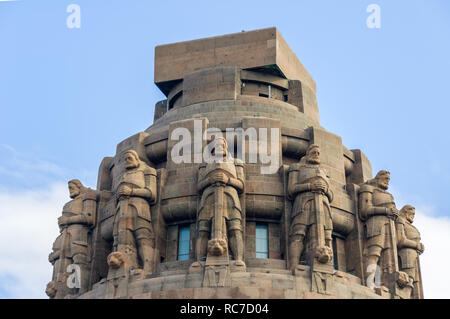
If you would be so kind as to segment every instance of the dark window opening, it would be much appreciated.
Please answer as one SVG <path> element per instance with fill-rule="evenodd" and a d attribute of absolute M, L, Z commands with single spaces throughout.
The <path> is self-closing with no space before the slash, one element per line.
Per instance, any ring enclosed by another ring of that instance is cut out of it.
<path fill-rule="evenodd" d="M 333 267 L 335 270 L 339 270 L 339 268 L 337 256 L 337 249 L 336 238 L 334 235 L 332 238 L 332 250 L 333 254 L 332 261 Z"/>
<path fill-rule="evenodd" d="M 169 101 L 168 108 L 170 111 L 174 106 L 178 99 L 179 100 L 182 96 L 183 91 L 178 92 L 175 96 L 171 97 L 173 98 Z"/>

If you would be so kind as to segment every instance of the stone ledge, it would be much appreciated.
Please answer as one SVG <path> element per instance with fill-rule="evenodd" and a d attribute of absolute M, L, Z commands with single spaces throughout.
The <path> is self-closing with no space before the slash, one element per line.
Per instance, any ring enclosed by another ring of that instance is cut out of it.
<path fill-rule="evenodd" d="M 187 274 L 179 274 L 171 276 L 163 276 L 130 282 L 128 288 L 128 294 L 126 298 L 154 298 L 173 299 L 186 298 L 195 299 L 199 298 L 212 299 L 217 298 L 228 299 L 237 298 L 244 299 L 248 298 L 255 299 L 287 298 L 292 299 L 321 299 L 325 298 L 344 299 L 351 298 L 355 299 L 374 298 L 387 298 L 378 295 L 368 288 L 356 283 L 350 274 L 335 275 L 332 281 L 335 288 L 331 294 L 323 294 L 311 291 L 310 271 L 306 269 L 294 277 L 287 269 L 284 273 L 276 273 L 282 271 L 278 269 L 265 269 L 275 273 L 262 273 L 248 267 L 246 272 L 231 272 L 231 286 L 223 287 L 202 287 L 203 276 L 199 273 Z M 107 284 L 106 279 L 94 286 L 92 290 L 79 298 L 104 298 Z"/>

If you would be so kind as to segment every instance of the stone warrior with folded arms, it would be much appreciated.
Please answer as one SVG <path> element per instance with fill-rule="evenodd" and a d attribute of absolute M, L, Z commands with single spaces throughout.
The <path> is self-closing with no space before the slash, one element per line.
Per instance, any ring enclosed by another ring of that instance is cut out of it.
<path fill-rule="evenodd" d="M 242 192 L 244 188 L 244 167 L 242 161 L 232 158 L 227 150 L 227 143 L 224 138 L 220 137 L 214 140 L 215 144 L 213 153 L 215 157 L 220 159 L 211 163 L 200 165 L 198 177 L 198 189 L 201 197 L 198 215 L 198 236 L 196 244 L 196 249 L 197 261 L 191 266 L 200 267 L 199 261 L 203 259 L 208 255 L 222 256 L 227 253 L 229 245 L 235 261 L 235 266 L 246 267 L 243 258 L 243 252 L 244 248 L 243 241 L 242 212 L 240 200 L 238 194 Z"/>
<path fill-rule="evenodd" d="M 85 292 L 88 288 L 90 271 L 89 270 L 91 251 L 90 242 L 89 238 L 91 229 L 94 225 L 95 221 L 97 192 L 84 186 L 79 180 L 75 179 L 68 182 L 69 193 L 72 200 L 65 204 L 63 208 L 62 215 L 58 220 L 58 224 L 60 229 L 60 234 L 53 244 L 53 251 L 49 256 L 49 261 L 53 264 L 54 268 L 52 281 L 47 286 L 46 293 L 52 298 L 63 298 L 74 297 Z M 68 282 L 69 276 L 74 276 L 72 288 Z"/>
<path fill-rule="evenodd" d="M 332 229 L 333 229 L 330 204 L 333 199 L 333 194 L 330 188 L 329 180 L 325 171 L 320 164 L 320 149 L 318 145 L 313 144 L 308 147 L 306 154 L 299 163 L 292 164 L 289 169 L 289 179 L 288 192 L 290 197 L 294 199 L 289 234 L 289 267 L 293 272 L 298 264 L 306 245 L 307 258 L 310 263 L 316 260 L 323 264 L 327 264 L 331 263 L 333 254 L 332 249 Z"/>
<path fill-rule="evenodd" d="M 419 256 L 424 250 L 424 246 L 421 242 L 420 234 L 416 227 L 412 225 L 415 215 L 415 208 L 410 205 L 406 205 L 400 210 L 399 217 L 396 222 L 398 245 L 398 253 L 400 265 L 400 270 L 408 274 L 410 284 L 412 287 L 412 298 L 419 299 L 423 298 L 420 269 Z"/>
<path fill-rule="evenodd" d="M 141 161 L 136 151 L 129 150 L 124 153 L 125 171 L 120 177 L 114 190 L 117 200 L 116 212 L 113 231 L 114 243 L 114 252 L 121 252 L 130 257 L 130 262 L 131 268 L 138 269 L 142 269 L 144 274 L 150 274 L 154 271 L 153 266 L 154 248 L 155 240 L 151 217 L 150 204 L 156 200 L 156 170 L 147 165 L 145 162 Z"/>

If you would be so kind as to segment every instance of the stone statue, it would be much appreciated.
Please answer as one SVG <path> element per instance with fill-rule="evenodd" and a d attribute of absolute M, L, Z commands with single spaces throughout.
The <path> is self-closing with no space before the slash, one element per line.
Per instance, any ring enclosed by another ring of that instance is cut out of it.
<path fill-rule="evenodd" d="M 88 288 L 89 283 L 91 247 L 89 238 L 91 229 L 94 225 L 95 221 L 97 192 L 91 189 L 84 187 L 79 180 L 75 179 L 68 182 L 69 192 L 72 200 L 64 205 L 62 215 L 58 220 L 58 224 L 60 229 L 60 234 L 55 241 L 53 245 L 53 251 L 49 256 L 49 260 L 54 266 L 52 281 L 47 286 L 46 292 L 50 298 L 63 298 L 74 297 L 85 292 Z M 67 281 L 70 275 L 68 268 L 69 265 L 76 265 L 73 268 L 75 278 L 74 287 L 69 287 Z"/>
<path fill-rule="evenodd" d="M 424 247 L 420 240 L 421 240 L 420 234 L 416 227 L 412 225 L 415 214 L 415 208 L 410 205 L 405 205 L 399 212 L 399 217 L 396 224 L 398 245 L 398 253 L 401 271 L 407 273 L 409 277 L 409 281 L 413 288 L 412 297 L 418 299 L 423 298 L 421 286 L 421 275 L 420 270 L 419 255 L 423 253 Z"/>
<path fill-rule="evenodd" d="M 62 236 L 62 230 L 60 226 L 60 234 L 55 240 L 52 247 L 52 251 L 48 257 L 49 262 L 52 264 L 53 268 L 52 280 L 47 285 L 45 293 L 49 296 L 50 300 L 51 299 L 55 298 L 58 290 L 58 286 L 60 286 L 59 291 L 60 289 L 60 298 L 63 298 L 62 294 L 67 289 L 66 282 L 67 276 L 66 271 L 62 268 L 61 264 L 61 260 Z"/>
<path fill-rule="evenodd" d="M 398 211 L 395 205 L 393 196 L 387 191 L 390 179 L 390 172 L 382 170 L 377 173 L 376 177 L 361 186 L 359 192 L 359 211 L 361 219 L 365 221 L 366 235 L 366 285 L 374 289 L 375 285 L 374 281 L 376 276 L 372 276 L 377 269 L 371 265 L 379 265 L 383 274 L 395 272 L 398 265 L 396 253 L 396 234 L 394 222 L 398 217 Z"/>
<path fill-rule="evenodd" d="M 298 264 L 306 243 L 307 247 L 308 260 L 312 262 L 316 259 L 319 263 L 326 264 L 331 263 L 333 254 L 332 249 L 332 225 L 330 204 L 333 199 L 333 194 L 330 188 L 329 181 L 325 171 L 320 164 L 320 151 L 319 146 L 313 144 L 308 147 L 306 154 L 299 163 L 292 164 L 289 169 L 289 176 L 288 193 L 291 198 L 294 198 L 294 202 L 291 215 L 291 220 L 289 234 L 289 268 L 294 271 Z"/>
<path fill-rule="evenodd" d="M 114 252 L 119 252 L 128 255 L 131 261 L 129 266 L 134 269 L 142 269 L 145 275 L 153 273 L 154 244 L 155 239 L 152 224 L 150 208 L 150 204 L 156 200 L 156 171 L 144 162 L 140 160 L 136 151 L 129 150 L 124 153 L 124 158 L 126 170 L 121 176 L 116 188 L 112 191 L 116 194 L 117 201 L 113 232 L 114 243 L 113 244 Z M 111 258 L 112 261 L 119 260 L 116 258 Z"/>
<path fill-rule="evenodd" d="M 243 244 L 242 213 L 240 200 L 238 194 L 242 192 L 244 187 L 244 170 L 243 163 L 239 160 L 232 158 L 227 151 L 227 141 L 223 138 L 215 138 L 214 155 L 223 159 L 216 162 L 201 165 L 199 170 L 198 179 L 198 190 L 201 195 L 198 216 L 198 237 L 196 243 L 196 250 L 197 262 L 193 263 L 192 267 L 200 267 L 200 261 L 205 259 L 206 256 L 228 256 L 228 244 L 235 260 L 235 265 L 245 267 L 243 259 L 243 252 L 244 248 Z M 212 239 L 208 242 L 209 237 Z"/>

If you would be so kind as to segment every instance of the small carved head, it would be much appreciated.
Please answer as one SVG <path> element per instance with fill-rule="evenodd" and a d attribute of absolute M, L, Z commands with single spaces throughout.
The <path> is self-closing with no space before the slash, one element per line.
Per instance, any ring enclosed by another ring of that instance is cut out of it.
<path fill-rule="evenodd" d="M 216 239 L 211 239 L 208 243 L 208 252 L 213 256 L 220 256 L 224 255 L 227 249 L 228 249 L 226 240 L 222 239 L 220 239 L 214 238 Z"/>
<path fill-rule="evenodd" d="M 57 292 L 56 286 L 54 281 L 50 281 L 47 285 L 45 291 L 48 296 L 52 299 L 56 296 L 56 292 Z"/>
<path fill-rule="evenodd" d="M 122 252 L 114 252 L 110 254 L 109 253 L 107 260 L 108 266 L 114 269 L 117 269 L 121 267 L 124 263 L 124 257 Z"/>
<path fill-rule="evenodd" d="M 126 168 L 129 169 L 135 168 L 139 166 L 139 156 L 136 151 L 132 150 L 129 150 L 124 153 L 124 159 L 126 164 Z"/>
<path fill-rule="evenodd" d="M 226 156 L 227 154 L 227 142 L 225 138 L 223 137 L 216 137 L 214 140 L 214 147 L 213 154 L 216 155 L 221 155 Z"/>
<path fill-rule="evenodd" d="M 415 215 L 415 207 L 411 205 L 405 205 L 400 211 L 399 213 L 402 217 L 406 218 L 409 223 L 413 223 Z"/>
<path fill-rule="evenodd" d="M 83 185 L 78 179 L 73 179 L 68 182 L 68 186 L 69 190 L 70 198 L 75 198 L 85 191 L 85 187 Z"/>
<path fill-rule="evenodd" d="M 379 187 L 384 190 L 387 190 L 389 186 L 390 176 L 390 172 L 385 170 L 380 170 L 375 177 L 376 183 L 378 186 Z"/>
<path fill-rule="evenodd" d="M 308 148 L 306 152 L 306 162 L 309 164 L 316 164 L 316 165 L 320 164 L 320 149 L 318 145 L 316 144 L 311 144 Z"/>

